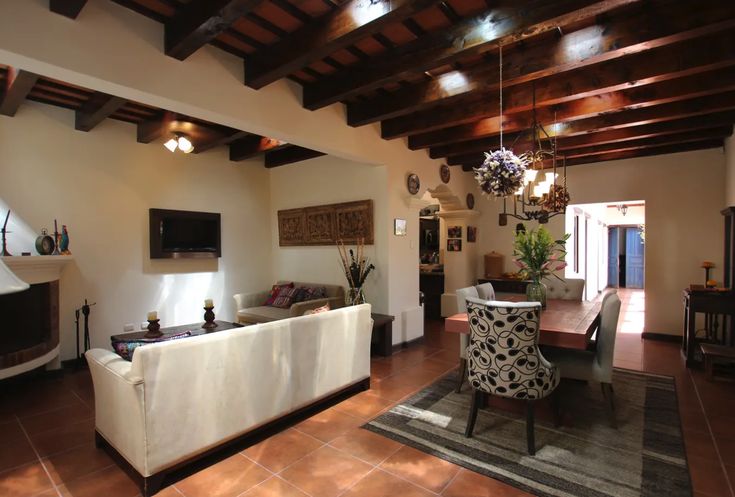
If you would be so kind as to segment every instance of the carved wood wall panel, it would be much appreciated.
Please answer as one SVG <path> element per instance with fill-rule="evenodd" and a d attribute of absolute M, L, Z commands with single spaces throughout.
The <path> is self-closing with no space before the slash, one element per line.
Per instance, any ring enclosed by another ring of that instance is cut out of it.
<path fill-rule="evenodd" d="M 365 244 L 370 245 L 374 244 L 373 203 L 371 199 L 359 201 L 278 211 L 279 246 L 335 245 L 338 240 L 343 240 L 345 244 L 355 244 L 359 238 L 365 238 Z"/>

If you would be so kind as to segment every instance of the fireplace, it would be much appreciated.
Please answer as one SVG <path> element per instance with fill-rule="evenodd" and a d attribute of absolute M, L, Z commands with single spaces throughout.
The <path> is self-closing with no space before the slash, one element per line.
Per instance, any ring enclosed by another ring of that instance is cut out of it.
<path fill-rule="evenodd" d="M 31 285 L 30 289 L 19 293 L 4 295 L 0 296 L 0 314 L 2 321 L 0 325 L 0 369 L 10 368 L 39 358 L 54 350 L 59 343 L 58 302 L 59 281 L 54 281 Z"/>
<path fill-rule="evenodd" d="M 30 289 L 17 293 L 0 295 L 0 380 L 26 372 L 45 365 L 49 368 L 58 368 L 60 351 L 59 334 L 59 291 L 61 274 L 64 267 L 74 260 L 73 256 L 17 256 L 13 257 L 2 257 L 2 261 L 21 279 L 30 285 Z"/>

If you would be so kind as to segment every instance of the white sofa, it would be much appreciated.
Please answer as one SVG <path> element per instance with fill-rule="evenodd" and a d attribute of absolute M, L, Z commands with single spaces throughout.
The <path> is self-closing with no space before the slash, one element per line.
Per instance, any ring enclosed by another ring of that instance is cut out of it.
<path fill-rule="evenodd" d="M 101 349 L 92 349 L 86 353 L 94 385 L 96 414 L 96 434 L 99 443 L 106 442 L 142 477 L 143 495 L 149 495 L 158 490 L 166 471 L 204 452 L 315 402 L 352 387 L 356 391 L 369 388 L 371 323 L 370 304 L 365 304 L 313 315 L 298 317 L 150 345 L 136 349 L 132 362 L 125 361 L 113 352 Z"/>

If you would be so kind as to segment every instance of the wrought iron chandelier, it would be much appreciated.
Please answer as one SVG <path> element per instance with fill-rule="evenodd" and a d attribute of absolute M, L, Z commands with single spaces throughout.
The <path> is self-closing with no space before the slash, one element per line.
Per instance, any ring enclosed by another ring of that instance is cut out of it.
<path fill-rule="evenodd" d="M 556 139 L 551 137 L 544 127 L 537 119 L 535 85 L 533 83 L 532 126 L 526 132 L 518 135 L 510 149 L 506 150 L 503 146 L 503 49 L 502 44 L 499 48 L 499 106 L 500 122 L 499 149 L 485 154 L 486 158 L 482 165 L 474 169 L 476 178 L 483 192 L 503 198 L 503 212 L 499 214 L 499 224 L 503 226 L 507 225 L 508 216 L 524 221 L 536 220 L 542 224 L 547 223 L 550 218 L 565 212 L 570 199 L 567 187 L 565 158 L 558 156 Z M 518 155 L 513 152 L 520 137 L 529 136 L 530 149 Z M 513 204 L 512 211 L 508 210 L 508 196 Z M 541 173 L 544 169 L 551 169 L 542 177 Z M 563 178 L 558 178 L 560 170 Z"/>
<path fill-rule="evenodd" d="M 531 149 L 519 155 L 526 161 L 526 168 L 523 179 L 523 184 L 512 197 L 512 212 L 508 212 L 508 198 L 503 196 L 503 211 L 499 216 L 499 225 L 506 226 L 508 216 L 524 221 L 535 220 L 542 224 L 547 223 L 550 218 L 565 213 L 570 197 L 567 187 L 566 162 L 564 157 L 558 155 L 556 138 L 552 138 L 542 124 L 538 122 L 536 111 L 535 83 L 533 89 L 532 126 L 524 133 L 518 134 L 511 148 L 514 149 L 522 136 L 528 136 Z M 551 171 L 544 174 L 544 168 Z"/>

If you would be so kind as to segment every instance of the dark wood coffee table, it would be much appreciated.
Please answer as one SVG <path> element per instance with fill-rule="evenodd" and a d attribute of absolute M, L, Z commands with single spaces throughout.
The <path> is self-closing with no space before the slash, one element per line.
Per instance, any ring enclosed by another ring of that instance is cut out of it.
<path fill-rule="evenodd" d="M 162 328 L 160 330 L 164 334 L 159 338 L 163 340 L 168 336 L 179 334 L 187 331 L 191 331 L 191 336 L 194 336 L 237 328 L 245 326 L 237 323 L 223 321 L 219 320 L 215 320 L 217 327 L 210 330 L 206 330 L 201 327 L 205 322 L 202 322 L 184 325 Z M 145 339 L 145 331 L 140 331 L 110 336 L 112 341 L 125 341 Z"/>

